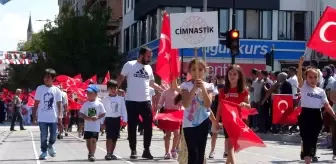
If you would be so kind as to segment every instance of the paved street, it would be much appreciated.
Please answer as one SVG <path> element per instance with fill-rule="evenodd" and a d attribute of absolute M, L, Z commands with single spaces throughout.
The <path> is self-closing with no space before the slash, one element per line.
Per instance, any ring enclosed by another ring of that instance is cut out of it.
<path fill-rule="evenodd" d="M 92 163 L 87 161 L 87 151 L 84 140 L 78 138 L 76 132 L 70 133 L 70 136 L 66 137 L 62 140 L 58 140 L 55 145 L 57 152 L 57 156 L 53 158 L 49 157 L 47 161 L 42 161 L 36 160 L 40 152 L 39 135 L 39 129 L 35 126 L 27 127 L 27 131 L 22 131 L 10 132 L 8 126 L 2 126 L 0 129 L 0 164 L 23 164 L 60 163 L 65 164 L 78 163 Z M 277 164 L 294 163 L 303 163 L 298 160 L 300 148 L 298 145 L 289 145 L 280 144 L 274 141 L 266 141 L 267 147 L 265 148 L 250 148 L 238 153 L 237 157 L 238 161 L 238 164 L 262 164 L 273 163 Z M 147 164 L 151 163 L 168 164 L 177 164 L 176 160 L 164 160 L 163 158 L 164 152 L 163 139 L 163 133 L 160 131 L 155 131 L 153 137 L 151 151 L 156 160 L 144 160 L 140 159 L 136 160 L 130 160 L 128 156 L 130 153 L 127 140 L 127 134 L 123 133 L 118 143 L 115 154 L 121 159 L 117 161 L 105 161 L 104 158 L 106 152 L 105 145 L 105 136 L 100 138 L 97 149 L 96 154 L 97 161 L 94 163 L 107 163 L 122 164 L 126 163 L 131 164 Z M 216 150 L 216 155 L 214 160 L 208 160 L 207 163 L 215 163 L 217 164 L 225 162 L 222 156 L 224 151 L 223 138 L 219 138 Z M 331 150 L 319 150 L 318 153 L 320 157 L 320 163 L 335 163 L 329 159 L 331 159 Z M 141 155 L 142 151 L 142 136 L 138 136 L 138 154 Z M 208 141 L 207 154 L 208 156 L 210 145 Z"/>

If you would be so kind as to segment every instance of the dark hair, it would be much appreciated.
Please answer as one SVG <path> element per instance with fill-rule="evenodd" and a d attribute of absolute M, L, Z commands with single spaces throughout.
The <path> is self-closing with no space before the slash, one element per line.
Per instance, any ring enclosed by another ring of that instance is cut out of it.
<path fill-rule="evenodd" d="M 148 51 L 151 51 L 151 49 L 145 46 L 144 46 L 140 48 L 139 52 L 139 56 L 138 57 L 142 56 L 143 55 Z"/>
<path fill-rule="evenodd" d="M 234 65 L 230 65 L 228 69 L 227 70 L 225 78 L 224 93 L 228 93 L 228 92 L 231 87 L 231 85 L 229 79 L 229 71 L 233 69 L 237 70 L 238 74 L 237 89 L 238 93 L 242 93 L 245 89 L 245 81 L 244 76 L 242 72 L 241 67 L 239 65 L 235 65 L 234 63 Z"/>
<path fill-rule="evenodd" d="M 264 70 L 261 71 L 261 72 L 263 76 L 268 76 L 269 75 L 268 71 Z"/>
<path fill-rule="evenodd" d="M 246 83 L 250 84 L 254 83 L 253 82 L 251 78 L 246 78 Z"/>
<path fill-rule="evenodd" d="M 310 66 L 316 67 L 317 69 L 318 65 L 318 61 L 316 60 L 311 60 L 310 62 Z"/>
<path fill-rule="evenodd" d="M 278 75 L 278 74 L 282 73 L 280 71 L 276 71 L 274 72 L 273 73 L 273 74 L 276 78 Z"/>
<path fill-rule="evenodd" d="M 174 105 L 176 105 L 180 102 L 182 101 L 182 96 L 183 95 L 179 94 L 174 98 Z"/>
<path fill-rule="evenodd" d="M 335 73 L 335 66 L 333 64 L 329 64 L 329 66 L 332 70 L 333 73 Z"/>
<path fill-rule="evenodd" d="M 288 71 L 291 71 L 296 72 L 297 70 L 297 68 L 293 66 L 290 66 L 288 69 Z"/>
<path fill-rule="evenodd" d="M 258 69 L 254 68 L 253 68 L 251 72 L 252 74 L 257 75 L 258 71 Z"/>
<path fill-rule="evenodd" d="M 44 76 L 49 75 L 53 78 L 57 77 L 56 76 L 56 71 L 55 70 L 51 68 L 47 68 L 45 71 Z"/>
<path fill-rule="evenodd" d="M 118 84 L 116 80 L 111 79 L 111 80 L 108 81 L 106 85 L 107 85 L 107 88 L 117 88 L 118 86 Z"/>

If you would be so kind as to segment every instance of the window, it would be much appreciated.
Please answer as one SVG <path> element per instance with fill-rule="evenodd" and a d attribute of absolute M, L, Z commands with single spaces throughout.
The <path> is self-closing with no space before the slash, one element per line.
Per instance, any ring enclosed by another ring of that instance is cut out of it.
<path fill-rule="evenodd" d="M 244 33 L 245 35 L 245 30 L 244 32 L 245 26 L 245 14 L 244 10 L 236 10 L 236 21 L 235 19 L 236 25 L 236 29 L 239 30 L 240 38 L 244 38 L 245 37 Z"/>
<path fill-rule="evenodd" d="M 137 28 L 138 24 L 139 23 L 136 23 L 131 26 L 132 28 L 132 36 L 131 34 L 132 38 L 131 36 L 132 40 L 132 44 L 131 48 L 133 49 L 137 47 L 138 47 L 138 37 L 139 39 L 138 32 L 138 26 Z"/>
<path fill-rule="evenodd" d="M 191 12 L 201 12 L 201 8 L 193 8 L 192 7 Z"/>
<path fill-rule="evenodd" d="M 259 21 L 260 19 L 260 29 L 259 27 L 260 31 L 259 34 L 260 34 L 259 38 L 264 39 L 272 39 L 272 11 L 261 11 L 259 17 L 260 15 Z"/>
<path fill-rule="evenodd" d="M 131 11 L 132 10 L 133 0 L 124 0 L 124 14 L 125 14 Z"/>
<path fill-rule="evenodd" d="M 149 19 L 150 19 L 149 22 L 149 41 L 151 41 L 157 39 L 157 19 L 156 12 L 154 12 L 150 14 Z"/>
<path fill-rule="evenodd" d="M 229 29 L 229 9 L 220 9 L 219 12 L 219 32 L 224 33 Z"/>
<path fill-rule="evenodd" d="M 311 12 L 306 12 L 286 11 L 279 11 L 279 18 L 278 35 L 278 39 L 283 40 L 306 40 L 309 36 L 312 30 L 311 21 Z"/>
<path fill-rule="evenodd" d="M 130 28 L 128 28 L 124 30 L 124 52 L 128 52 L 130 49 Z"/>
<path fill-rule="evenodd" d="M 186 11 L 186 7 L 165 7 L 165 9 L 169 14 L 172 13 L 185 13 Z"/>
<path fill-rule="evenodd" d="M 245 24 L 246 22 L 244 29 L 245 27 L 245 38 L 250 39 L 258 39 L 259 37 L 259 28 L 260 30 L 259 24 L 260 20 L 259 19 L 259 11 L 257 10 L 246 10 L 245 13 L 246 20 Z"/>
<path fill-rule="evenodd" d="M 139 41 L 140 39 L 140 45 L 144 45 L 146 42 L 146 27 L 147 27 L 146 23 L 146 19 L 139 22 L 140 25 L 139 26 L 140 30 L 139 28 L 140 33 L 140 37 L 139 35 L 140 38 Z"/>

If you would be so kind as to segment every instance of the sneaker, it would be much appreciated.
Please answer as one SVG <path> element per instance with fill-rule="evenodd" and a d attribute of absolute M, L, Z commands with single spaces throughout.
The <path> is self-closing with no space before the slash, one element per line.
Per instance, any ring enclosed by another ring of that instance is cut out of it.
<path fill-rule="evenodd" d="M 153 159 L 153 157 L 150 152 L 149 150 L 144 150 L 142 156 L 142 158 L 149 159 Z"/>
<path fill-rule="evenodd" d="M 88 160 L 92 162 L 93 162 L 97 159 L 93 156 L 95 155 L 89 155 Z"/>
<path fill-rule="evenodd" d="M 333 155 L 332 160 L 336 160 L 336 155 Z"/>
<path fill-rule="evenodd" d="M 174 151 L 171 151 L 172 158 L 177 159 L 178 156 L 176 148 Z"/>
<path fill-rule="evenodd" d="M 113 160 L 117 160 L 118 159 L 117 156 L 116 156 L 113 154 L 111 154 L 111 159 Z"/>
<path fill-rule="evenodd" d="M 227 158 L 228 157 L 228 153 L 225 152 L 223 155 L 223 158 Z"/>
<path fill-rule="evenodd" d="M 210 160 L 211 159 L 214 158 L 215 153 L 214 152 L 210 152 L 209 155 Z"/>
<path fill-rule="evenodd" d="M 111 154 L 109 153 L 105 156 L 105 160 L 112 160 Z"/>
<path fill-rule="evenodd" d="M 68 135 L 67 131 L 65 134 L 66 138 Z"/>
<path fill-rule="evenodd" d="M 42 152 L 40 156 L 39 155 L 39 160 L 46 160 L 47 158 L 47 152 Z"/>
<path fill-rule="evenodd" d="M 54 157 L 56 156 L 56 150 L 52 147 L 50 148 L 48 148 L 48 152 L 49 156 Z"/>
<path fill-rule="evenodd" d="M 318 156 L 317 158 L 316 156 L 312 158 L 312 162 L 318 162 Z"/>
<path fill-rule="evenodd" d="M 136 151 L 132 151 L 130 157 L 132 159 L 137 159 L 137 152 Z"/>
<path fill-rule="evenodd" d="M 166 153 L 164 156 L 164 159 L 170 159 L 171 158 L 170 153 Z"/>

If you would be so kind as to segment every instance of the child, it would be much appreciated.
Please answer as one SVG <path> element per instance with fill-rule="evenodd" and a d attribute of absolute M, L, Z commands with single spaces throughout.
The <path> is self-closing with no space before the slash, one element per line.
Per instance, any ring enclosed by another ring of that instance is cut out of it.
<path fill-rule="evenodd" d="M 210 123 L 209 117 L 212 113 L 210 109 L 212 101 L 212 93 L 214 89 L 213 86 L 207 83 L 202 80 L 204 76 L 206 69 L 206 65 L 204 61 L 198 59 L 192 59 L 189 63 L 188 70 L 191 75 L 191 80 L 187 82 L 182 83 L 180 87 L 182 91 L 182 103 L 185 108 L 184 112 L 183 125 L 182 124 L 184 136 L 188 151 L 188 164 L 203 164 L 206 145 L 207 141 L 208 131 Z M 215 125 L 218 122 L 214 119 L 211 119 Z M 198 60 L 198 68 L 196 65 L 196 60 Z"/>
<path fill-rule="evenodd" d="M 89 152 L 88 159 L 90 161 L 95 161 L 95 157 L 94 156 L 96 149 L 96 143 L 98 139 L 100 129 L 100 125 L 101 121 L 100 119 L 104 117 L 106 112 L 103 105 L 100 101 L 95 98 L 97 98 L 97 94 L 99 90 L 95 85 L 91 84 L 86 90 L 87 91 L 87 95 L 88 101 L 84 103 L 81 109 L 80 110 L 80 115 L 84 120 L 84 139 L 86 139 L 86 144 Z"/>
<path fill-rule="evenodd" d="M 59 131 L 62 126 L 62 94 L 61 90 L 57 87 L 52 85 L 56 77 L 56 71 L 53 69 L 46 69 L 44 76 L 44 85 L 39 86 L 36 90 L 35 99 L 35 103 L 33 109 L 33 122 L 34 124 L 38 123 L 41 135 L 41 149 L 42 153 L 39 157 L 40 160 L 45 160 L 47 156 L 47 152 L 52 157 L 56 157 L 56 152 L 53 146 L 56 140 L 57 132 L 57 127 Z M 48 132 L 49 134 L 49 144 L 48 141 Z"/>
<path fill-rule="evenodd" d="M 124 98 L 120 96 L 118 96 L 118 88 L 117 81 L 113 80 L 109 80 L 107 83 L 107 88 L 109 95 L 103 99 L 103 104 L 106 110 L 105 120 L 106 128 L 106 144 L 107 154 L 105 157 L 106 160 L 115 160 L 118 158 L 113 154 L 115 148 L 118 137 L 119 137 L 121 125 L 121 121 L 126 122 L 127 122 L 127 112 L 126 110 Z"/>

